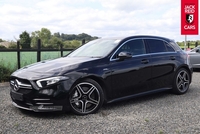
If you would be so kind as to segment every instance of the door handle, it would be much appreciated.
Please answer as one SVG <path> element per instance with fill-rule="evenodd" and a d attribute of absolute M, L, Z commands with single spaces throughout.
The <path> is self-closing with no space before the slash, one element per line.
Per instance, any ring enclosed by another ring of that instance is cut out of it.
<path fill-rule="evenodd" d="M 145 59 L 141 60 L 142 65 L 143 64 L 146 64 L 150 62 L 148 61 L 150 60 Z"/>
<path fill-rule="evenodd" d="M 175 60 L 176 59 L 175 56 L 170 56 L 171 61 L 172 60 Z"/>

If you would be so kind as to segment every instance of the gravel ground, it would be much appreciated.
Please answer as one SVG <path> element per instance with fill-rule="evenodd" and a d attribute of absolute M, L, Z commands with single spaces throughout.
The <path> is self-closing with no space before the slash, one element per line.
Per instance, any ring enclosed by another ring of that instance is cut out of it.
<path fill-rule="evenodd" d="M 200 72 L 195 72 L 193 75 L 193 81 L 188 92 L 183 95 L 175 95 L 165 92 L 133 99 L 126 101 L 104 105 L 98 113 L 90 115 L 84 116 L 77 116 L 70 112 L 66 113 L 36 113 L 28 111 L 20 110 L 16 108 L 11 104 L 11 100 L 9 94 L 9 87 L 1 84 L 0 89 L 0 133 L 5 134 L 33 134 L 37 133 L 41 134 L 44 133 L 52 134 L 56 133 L 63 134 L 61 133 L 80 134 L 78 133 L 85 134 L 103 133 L 105 134 L 109 133 L 120 134 L 130 133 L 139 134 L 195 134 L 200 133 L 200 89 L 199 81 L 200 77 Z"/>

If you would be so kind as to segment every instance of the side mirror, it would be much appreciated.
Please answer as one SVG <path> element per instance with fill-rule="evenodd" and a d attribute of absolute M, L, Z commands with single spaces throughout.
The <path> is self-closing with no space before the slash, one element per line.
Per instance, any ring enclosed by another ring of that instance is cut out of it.
<path fill-rule="evenodd" d="M 118 55 L 119 60 L 122 60 L 132 58 L 132 54 L 129 52 L 120 52 Z"/>

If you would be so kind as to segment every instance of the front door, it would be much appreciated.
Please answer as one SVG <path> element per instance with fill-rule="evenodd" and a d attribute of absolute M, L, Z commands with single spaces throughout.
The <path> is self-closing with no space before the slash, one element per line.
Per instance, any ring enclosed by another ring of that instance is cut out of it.
<path fill-rule="evenodd" d="M 112 78 L 111 82 L 112 88 L 112 95 L 113 99 L 127 96 L 143 92 L 148 91 L 150 86 L 151 72 L 151 58 L 149 54 L 146 54 L 146 50 L 144 42 L 142 39 L 134 39 L 126 42 L 119 48 L 113 56 L 110 62 L 110 70 L 112 70 Z M 132 54 L 132 58 L 125 59 L 123 60 L 119 60 L 117 56 L 120 52 L 128 52 Z"/>

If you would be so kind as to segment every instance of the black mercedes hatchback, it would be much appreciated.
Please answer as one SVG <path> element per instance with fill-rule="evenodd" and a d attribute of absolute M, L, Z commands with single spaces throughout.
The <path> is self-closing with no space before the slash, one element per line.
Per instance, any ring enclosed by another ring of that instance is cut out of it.
<path fill-rule="evenodd" d="M 82 46 L 65 56 L 57 59 L 39 62 L 22 68 L 14 72 L 10 77 L 10 84 L 11 88 L 10 93 L 12 99 L 13 105 L 19 108 L 39 112 L 72 110 L 75 114 L 84 115 L 94 113 L 100 109 L 103 103 L 109 103 L 125 99 L 129 99 L 133 97 L 166 90 L 170 90 L 177 94 L 183 94 L 188 91 L 192 76 L 192 69 L 188 59 L 188 55 L 183 51 L 179 47 L 173 40 L 161 37 L 153 36 L 131 36 L 129 37 L 96 39 Z"/>

